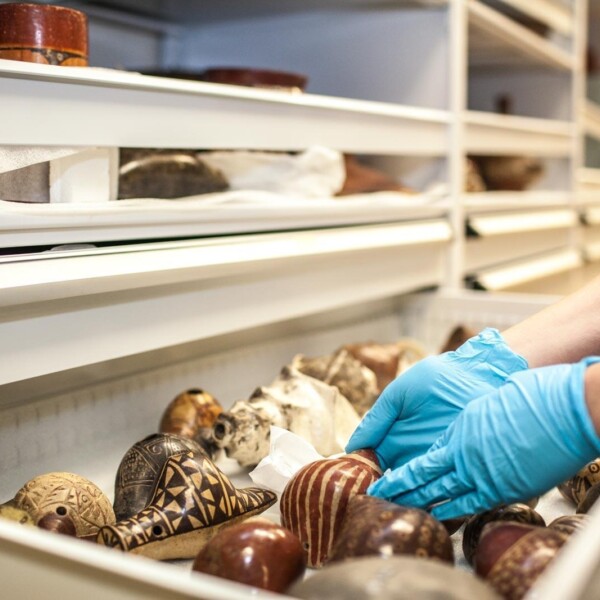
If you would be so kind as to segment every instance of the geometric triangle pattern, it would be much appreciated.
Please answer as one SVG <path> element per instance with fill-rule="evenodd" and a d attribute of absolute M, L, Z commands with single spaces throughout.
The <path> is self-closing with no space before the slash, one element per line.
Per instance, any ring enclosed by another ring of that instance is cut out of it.
<path fill-rule="evenodd" d="M 205 531 L 221 526 L 230 520 L 263 512 L 278 499 L 273 492 L 259 488 L 236 489 L 230 479 L 206 456 L 189 451 L 172 456 L 166 461 L 156 484 L 153 498 L 146 508 L 133 517 L 119 522 L 114 526 L 102 528 L 98 537 L 99 543 L 129 551 L 136 549 L 143 554 L 143 545 L 194 531 Z"/>

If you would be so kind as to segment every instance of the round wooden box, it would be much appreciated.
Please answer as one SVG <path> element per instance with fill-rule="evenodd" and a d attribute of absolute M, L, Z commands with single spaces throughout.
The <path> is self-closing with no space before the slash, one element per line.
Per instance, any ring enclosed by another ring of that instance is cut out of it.
<path fill-rule="evenodd" d="M 6 3 L 0 5 L 0 58 L 46 64 L 65 66 L 86 66 L 88 62 L 88 27 L 86 14 L 73 9 L 51 5 Z"/>

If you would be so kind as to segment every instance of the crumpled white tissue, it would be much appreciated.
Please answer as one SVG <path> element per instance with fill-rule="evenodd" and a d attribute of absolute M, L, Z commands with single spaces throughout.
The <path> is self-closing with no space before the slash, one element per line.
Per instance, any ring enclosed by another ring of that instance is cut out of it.
<path fill-rule="evenodd" d="M 282 152 L 265 152 L 240 150 L 203 152 L 198 156 L 211 167 L 221 171 L 227 180 L 231 190 L 249 190 L 270 192 L 306 198 L 320 198 L 334 196 L 343 186 L 346 174 L 343 156 L 339 151 L 320 146 L 314 146 L 297 154 L 290 154 Z"/>
<path fill-rule="evenodd" d="M 249 475 L 255 484 L 265 487 L 281 494 L 291 477 L 305 465 L 323 458 L 310 443 L 301 437 L 291 432 L 276 426 L 270 426 L 270 450 L 268 455 L 264 458 L 260 462 Z"/>

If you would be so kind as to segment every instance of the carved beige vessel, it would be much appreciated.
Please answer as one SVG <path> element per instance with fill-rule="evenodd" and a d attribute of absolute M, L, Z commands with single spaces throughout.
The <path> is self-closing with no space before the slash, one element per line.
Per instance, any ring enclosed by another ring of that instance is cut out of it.
<path fill-rule="evenodd" d="M 94 536 L 102 526 L 114 524 L 116 520 L 110 501 L 104 493 L 93 483 L 87 479 L 75 474 L 64 472 L 54 472 L 41 475 L 27 482 L 16 494 L 13 503 L 15 507 L 25 511 L 31 515 L 36 524 L 48 514 L 55 514 L 61 517 L 69 517 L 75 526 L 77 537 L 87 537 Z"/>

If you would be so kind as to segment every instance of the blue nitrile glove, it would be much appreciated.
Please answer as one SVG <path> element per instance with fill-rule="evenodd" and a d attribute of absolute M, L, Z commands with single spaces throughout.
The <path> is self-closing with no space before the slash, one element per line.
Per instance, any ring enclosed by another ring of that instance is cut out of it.
<path fill-rule="evenodd" d="M 561 364 L 523 371 L 510 376 L 502 387 L 472 402 L 466 407 L 431 450 L 396 470 L 388 472 L 368 489 L 368 493 L 400 504 L 427 508 L 433 506 L 432 514 L 441 520 L 480 512 L 502 503 L 509 503 L 541 494 L 572 476 L 587 463 L 600 456 L 600 441 L 588 412 L 584 392 L 584 374 L 589 365 L 600 361 L 600 357 L 591 357 L 572 365 Z"/>
<path fill-rule="evenodd" d="M 346 447 L 346 453 L 363 448 L 373 448 L 384 468 L 397 468 L 415 457 L 425 453 L 454 420 L 467 403 L 500 386 L 510 374 L 527 368 L 526 360 L 512 351 L 506 344 L 498 330 L 487 328 L 455 350 L 421 360 L 388 385 L 354 432 Z"/>

